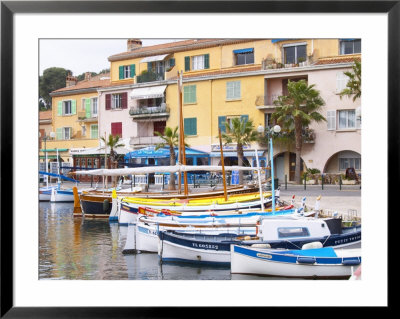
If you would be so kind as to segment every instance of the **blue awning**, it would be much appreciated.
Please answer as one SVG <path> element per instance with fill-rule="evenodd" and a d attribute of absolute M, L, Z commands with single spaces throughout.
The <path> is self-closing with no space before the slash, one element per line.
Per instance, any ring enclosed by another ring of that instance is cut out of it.
<path fill-rule="evenodd" d="M 344 38 L 342 39 L 338 39 L 341 41 L 353 41 L 358 39 L 352 38 Z"/>
<path fill-rule="evenodd" d="M 234 55 L 235 54 L 242 53 L 249 53 L 254 51 L 254 49 L 252 48 L 245 48 L 247 49 L 243 49 L 233 50 Z"/>
<path fill-rule="evenodd" d="M 224 158 L 227 157 L 237 157 L 237 152 L 225 152 L 224 150 L 223 154 Z M 256 156 L 255 151 L 244 151 L 244 156 L 247 157 L 254 157 Z M 213 152 L 209 155 L 212 157 L 221 157 L 221 156 L 220 152 Z M 264 151 L 258 151 L 258 156 L 260 157 L 263 155 Z"/>
<path fill-rule="evenodd" d="M 170 151 L 168 147 L 157 149 L 156 151 L 155 146 L 150 146 L 145 148 L 133 151 L 126 154 L 125 155 L 124 160 L 128 160 L 131 158 L 169 158 L 170 156 Z M 186 157 L 209 157 L 209 154 L 201 151 L 186 147 L 185 150 Z M 175 151 L 176 157 L 178 152 L 178 148 L 175 147 Z"/>
<path fill-rule="evenodd" d="M 282 41 L 289 40 L 291 39 L 272 39 L 271 41 L 272 43 L 276 43 Z"/>

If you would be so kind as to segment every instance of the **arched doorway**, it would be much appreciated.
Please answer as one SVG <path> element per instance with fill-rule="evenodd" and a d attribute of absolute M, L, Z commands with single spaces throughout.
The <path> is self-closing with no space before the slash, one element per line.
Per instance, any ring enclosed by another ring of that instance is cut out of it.
<path fill-rule="evenodd" d="M 357 152 L 349 150 L 344 150 L 334 154 L 329 158 L 325 164 L 323 172 L 325 173 L 340 174 L 344 174 L 347 168 L 354 168 L 357 173 L 361 173 L 361 155 Z"/>

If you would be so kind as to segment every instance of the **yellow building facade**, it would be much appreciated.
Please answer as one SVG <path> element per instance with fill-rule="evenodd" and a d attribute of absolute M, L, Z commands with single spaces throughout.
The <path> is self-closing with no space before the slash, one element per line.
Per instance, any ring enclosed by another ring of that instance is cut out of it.
<path fill-rule="evenodd" d="M 47 153 L 50 155 L 56 155 L 57 148 L 62 161 L 73 164 L 72 156 L 83 150 L 99 146 L 98 119 L 98 95 L 97 88 L 101 86 L 109 84 L 109 77 L 103 75 L 92 78 L 89 76 L 84 80 L 79 82 L 72 76 L 67 77 L 67 87 L 52 92 L 52 132 L 53 138 L 47 141 Z"/>

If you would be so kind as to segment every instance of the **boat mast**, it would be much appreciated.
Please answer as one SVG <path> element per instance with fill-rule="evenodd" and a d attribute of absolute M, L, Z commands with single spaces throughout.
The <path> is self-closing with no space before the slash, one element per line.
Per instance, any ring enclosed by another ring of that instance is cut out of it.
<path fill-rule="evenodd" d="M 179 73 L 178 71 L 178 91 L 179 113 L 179 163 L 186 165 L 185 145 L 184 138 L 184 124 L 183 120 L 182 99 L 182 71 Z M 185 170 L 184 175 L 184 194 L 188 196 L 188 193 L 187 172 Z M 179 173 L 179 191 L 180 193 L 181 185 L 181 173 Z"/>
<path fill-rule="evenodd" d="M 105 169 L 107 169 L 107 146 L 106 131 L 105 133 L 104 142 L 105 146 L 104 144 L 105 154 Z M 107 177 L 104 178 L 106 179 L 103 179 L 105 187 L 104 186 L 103 191 L 104 193 L 104 188 L 107 188 Z"/>
<path fill-rule="evenodd" d="M 223 149 L 222 145 L 221 130 L 219 127 L 219 136 L 220 150 L 221 156 L 222 174 L 223 178 L 224 194 L 225 201 L 227 201 L 227 194 L 226 179 L 224 163 Z"/>
<path fill-rule="evenodd" d="M 264 201 L 262 185 L 261 178 L 260 168 L 258 154 L 258 150 L 256 147 L 255 151 L 257 166 L 257 170 L 259 185 L 260 198 L 261 204 L 261 212 L 264 212 Z"/>

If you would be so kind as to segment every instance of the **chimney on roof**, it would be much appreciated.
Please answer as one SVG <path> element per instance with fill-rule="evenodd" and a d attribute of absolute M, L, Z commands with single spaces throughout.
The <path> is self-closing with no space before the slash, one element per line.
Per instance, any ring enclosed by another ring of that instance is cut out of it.
<path fill-rule="evenodd" d="M 73 74 L 69 73 L 66 78 L 66 87 L 68 87 L 73 86 L 77 84 L 78 80 L 76 77 L 75 77 L 71 75 Z"/>
<path fill-rule="evenodd" d="M 142 47 L 142 41 L 139 39 L 128 39 L 127 42 L 127 51 L 132 51 L 134 50 Z"/>
<path fill-rule="evenodd" d="M 85 78 L 83 78 L 87 81 L 89 81 L 91 78 L 91 72 L 85 72 Z"/>

